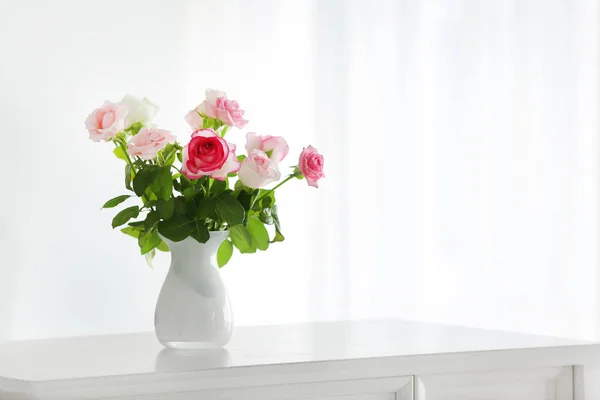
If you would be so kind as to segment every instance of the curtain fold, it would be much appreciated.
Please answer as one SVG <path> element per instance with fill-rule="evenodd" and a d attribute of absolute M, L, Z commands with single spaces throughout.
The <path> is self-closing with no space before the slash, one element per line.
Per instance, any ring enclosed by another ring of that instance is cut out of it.
<path fill-rule="evenodd" d="M 598 127 L 598 4 L 592 1 L 380 1 L 368 2 L 352 1 L 336 2 L 338 17 L 323 34 L 341 43 L 324 51 L 344 62 L 337 75 L 339 109 L 344 111 L 341 144 L 333 149 L 339 156 L 335 171 L 344 171 L 338 179 L 343 189 L 329 197 L 344 197 L 338 208 L 343 220 L 338 238 L 339 278 L 349 286 L 339 290 L 337 317 L 370 318 L 394 316 L 548 334 L 589 337 L 595 335 L 598 318 Z M 318 15 L 326 19 L 334 2 L 327 2 Z"/>

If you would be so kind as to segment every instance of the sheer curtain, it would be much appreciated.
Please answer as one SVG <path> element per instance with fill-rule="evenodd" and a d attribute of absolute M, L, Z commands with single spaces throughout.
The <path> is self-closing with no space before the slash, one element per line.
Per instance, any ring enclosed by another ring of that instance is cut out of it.
<path fill-rule="evenodd" d="M 327 206 L 319 209 L 320 221 L 332 221 L 325 237 L 335 241 L 320 250 L 328 253 L 330 299 L 324 303 L 333 305 L 329 313 L 315 299 L 314 310 L 332 318 L 369 318 L 394 316 L 556 335 L 590 337 L 595 336 L 598 317 L 598 66 L 598 4 L 594 1 L 461 1 L 322 1 L 318 7 L 318 55 L 316 63 L 321 78 L 316 85 L 324 94 L 317 97 L 318 107 L 324 107 L 316 122 L 326 126 L 327 148 L 330 157 Z"/>
<path fill-rule="evenodd" d="M 599 8 L 595 0 L 430 0 L 226 1 L 108 0 L 99 5 L 65 0 L 48 3 L 34 0 L 27 2 L 0 2 L 2 64 L 0 70 L 3 139 L 28 152 L 29 162 L 23 162 L 23 151 L 5 153 L 0 160 L 3 179 L 15 195 L 0 197 L 0 231 L 3 266 L 0 270 L 0 338 L 23 338 L 152 330 L 153 305 L 168 264 L 168 256 L 157 257 L 154 269 L 147 269 L 133 242 L 108 228 L 112 214 L 97 211 L 104 200 L 121 192 L 121 167 L 106 148 L 88 143 L 82 122 L 89 111 L 105 99 L 117 100 L 126 92 L 151 98 L 162 106 L 158 124 L 170 128 L 184 141 L 187 132 L 182 115 L 202 98 L 204 87 L 222 88 L 241 103 L 251 121 L 247 130 L 285 136 L 293 150 L 286 162 L 294 164 L 301 148 L 311 143 L 325 154 L 327 177 L 317 191 L 296 180 L 285 185 L 278 196 L 286 241 L 256 256 L 236 256 L 222 272 L 229 289 L 239 325 L 265 324 L 353 318 L 401 318 L 583 338 L 594 337 L 600 313 L 598 267 L 598 92 Z M 243 132 L 229 136 L 243 149 Z"/>

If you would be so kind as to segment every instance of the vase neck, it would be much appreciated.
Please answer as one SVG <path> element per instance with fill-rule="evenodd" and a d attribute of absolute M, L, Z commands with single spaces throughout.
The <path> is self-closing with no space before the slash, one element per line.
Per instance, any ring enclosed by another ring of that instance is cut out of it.
<path fill-rule="evenodd" d="M 210 232 L 210 239 L 205 243 L 200 243 L 193 238 L 189 237 L 179 242 L 174 242 L 163 238 L 170 248 L 172 259 L 174 261 L 191 261 L 196 260 L 197 262 L 201 261 L 208 262 L 216 253 L 220 245 L 227 237 L 229 233 L 228 231 L 219 231 L 217 232 Z"/>

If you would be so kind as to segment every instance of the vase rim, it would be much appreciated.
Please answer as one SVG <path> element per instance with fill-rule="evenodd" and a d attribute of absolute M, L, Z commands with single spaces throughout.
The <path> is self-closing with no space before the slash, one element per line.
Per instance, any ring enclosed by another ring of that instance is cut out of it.
<path fill-rule="evenodd" d="M 229 236 L 230 232 L 229 230 L 225 230 L 223 231 L 209 231 L 210 236 L 211 238 L 215 237 L 219 238 L 220 237 L 226 238 Z"/>
<path fill-rule="evenodd" d="M 159 237 L 168 244 L 172 244 L 171 243 L 175 244 L 187 242 L 192 241 L 200 245 L 203 244 L 198 242 L 193 238 L 194 237 L 189 236 L 182 240 L 177 242 L 175 242 L 165 237 L 161 234 L 159 232 Z M 224 240 L 227 236 L 228 238 L 230 231 L 228 230 L 224 230 L 226 231 L 209 231 L 210 236 L 209 240 L 222 238 Z"/>

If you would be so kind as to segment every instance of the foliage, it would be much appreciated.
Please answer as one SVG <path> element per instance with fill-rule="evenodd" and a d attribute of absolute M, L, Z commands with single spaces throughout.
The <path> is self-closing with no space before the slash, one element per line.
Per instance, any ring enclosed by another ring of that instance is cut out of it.
<path fill-rule="evenodd" d="M 275 193 L 276 189 L 293 178 L 303 178 L 298 166 L 281 182 L 270 189 L 259 189 L 248 187 L 240 180 L 236 169 L 227 170 L 223 175 L 213 178 L 211 174 L 198 176 L 187 173 L 182 162 L 189 153 L 174 139 L 165 141 L 150 157 L 135 152 L 128 146 L 143 144 L 152 126 L 148 121 L 136 121 L 109 137 L 101 136 L 103 140 L 114 143 L 114 155 L 124 162 L 124 192 L 105 202 L 102 208 L 116 208 L 132 198 L 138 198 L 139 204 L 128 206 L 117 212 L 112 221 L 112 228 L 120 227 L 121 232 L 136 239 L 141 253 L 150 262 L 156 251 L 170 251 L 165 239 L 176 243 L 189 237 L 203 244 L 209 240 L 211 231 L 229 231 L 229 236 L 220 246 L 217 253 L 217 261 L 220 268 L 226 265 L 232 257 L 235 248 L 241 253 L 253 253 L 267 250 L 273 242 L 281 242 L 285 239 L 282 233 Z M 212 129 L 221 140 L 232 126 L 245 121 L 239 117 L 235 123 L 199 114 L 201 125 L 195 129 Z M 262 154 L 276 168 L 280 159 L 270 160 L 274 153 L 274 149 L 266 149 Z M 147 116 L 152 114 L 149 101 L 142 104 L 149 108 L 137 110 L 139 115 Z M 235 147 L 231 145 L 231 152 L 240 163 L 248 162 L 247 156 L 233 154 Z M 287 154 L 287 143 L 280 137 L 274 137 L 279 145 L 285 145 Z M 93 127 L 87 127 L 90 133 L 106 135 Z M 88 122 L 101 121 L 103 118 L 88 118 Z M 226 106 L 237 107 L 237 102 L 229 102 Z M 171 132 L 163 131 L 163 135 L 168 138 Z M 110 102 L 109 106 L 118 106 Z M 97 109 L 93 114 L 103 110 Z"/>

